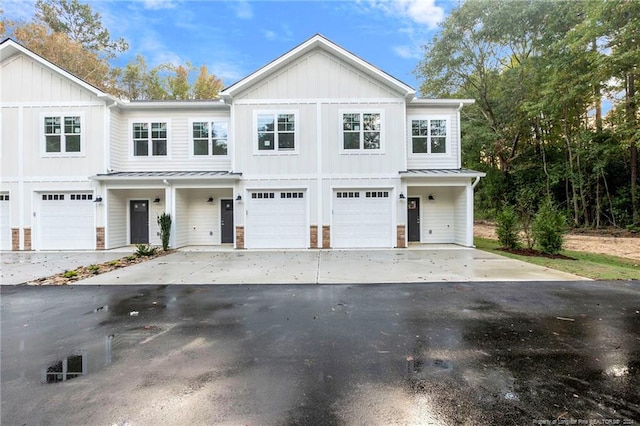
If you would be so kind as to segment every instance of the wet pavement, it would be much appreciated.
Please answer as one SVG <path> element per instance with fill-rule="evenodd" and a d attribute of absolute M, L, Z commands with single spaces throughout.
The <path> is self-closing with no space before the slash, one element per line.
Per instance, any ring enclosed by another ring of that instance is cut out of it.
<path fill-rule="evenodd" d="M 1 287 L 1 425 L 214 425 L 423 425 L 640 424 L 640 282 L 509 282 L 360 285 L 113 286 Z"/>

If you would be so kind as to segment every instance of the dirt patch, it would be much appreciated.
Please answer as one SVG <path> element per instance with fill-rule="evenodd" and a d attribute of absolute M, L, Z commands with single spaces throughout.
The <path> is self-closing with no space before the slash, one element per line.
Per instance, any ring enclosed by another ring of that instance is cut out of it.
<path fill-rule="evenodd" d="M 565 236 L 565 240 L 564 249 L 569 250 L 612 255 L 636 260 L 640 260 L 640 235 L 631 233 L 627 231 L 620 231 L 617 233 L 611 230 L 606 230 L 598 233 L 594 230 L 582 231 L 576 232 L 571 232 Z M 474 226 L 474 236 L 491 239 L 496 240 L 495 225 L 488 222 L 476 222 Z M 623 238 L 617 235 L 625 235 Z"/>
<path fill-rule="evenodd" d="M 28 283 L 30 285 L 65 285 L 97 275 L 136 264 L 174 252 L 171 250 L 163 251 L 159 250 L 154 254 L 147 256 L 136 256 L 135 254 L 111 261 L 103 263 L 86 266 L 81 266 L 75 269 L 54 275 L 34 280 Z"/>
<path fill-rule="evenodd" d="M 499 248 L 498 250 L 505 252 L 522 256 L 539 257 L 543 257 L 553 259 L 572 260 L 576 260 L 574 258 L 560 254 L 550 254 L 544 253 L 538 250 L 525 248 L 513 249 Z"/>

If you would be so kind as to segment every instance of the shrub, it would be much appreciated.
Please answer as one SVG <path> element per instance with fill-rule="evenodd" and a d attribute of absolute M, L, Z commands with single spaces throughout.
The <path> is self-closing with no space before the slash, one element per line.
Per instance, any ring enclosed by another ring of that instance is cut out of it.
<path fill-rule="evenodd" d="M 536 215 L 532 225 L 532 232 L 537 245 L 543 253 L 552 254 L 556 254 L 561 251 L 564 241 L 564 235 L 567 231 L 566 224 L 566 218 L 558 211 L 553 206 L 550 200 L 546 200 Z"/>
<path fill-rule="evenodd" d="M 75 270 L 68 270 L 64 272 L 64 278 L 70 279 L 75 278 L 78 274 L 79 273 Z"/>
<path fill-rule="evenodd" d="M 513 206 L 505 205 L 497 216 L 496 231 L 499 242 L 503 248 L 510 249 L 517 249 L 520 245 L 518 217 Z"/>
<path fill-rule="evenodd" d="M 157 222 L 160 227 L 160 234 L 162 245 L 164 251 L 168 250 L 169 246 L 170 235 L 172 219 L 171 221 L 171 215 L 167 213 L 163 213 L 157 217 Z"/>
<path fill-rule="evenodd" d="M 140 244 L 136 245 L 137 249 L 135 255 L 138 257 L 144 257 L 151 256 L 155 255 L 157 251 L 157 247 L 153 247 L 147 244 Z"/>

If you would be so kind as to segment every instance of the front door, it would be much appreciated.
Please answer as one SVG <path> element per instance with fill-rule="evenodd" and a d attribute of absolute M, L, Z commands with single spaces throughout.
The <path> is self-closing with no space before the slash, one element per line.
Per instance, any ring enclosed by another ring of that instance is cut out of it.
<path fill-rule="evenodd" d="M 130 200 L 130 244 L 149 244 L 149 215 L 148 200 Z"/>
<path fill-rule="evenodd" d="M 420 242 L 420 198 L 410 197 L 412 198 L 408 198 L 407 209 L 408 207 L 408 241 L 413 242 Z"/>
<path fill-rule="evenodd" d="M 220 204 L 221 212 L 220 211 L 221 223 L 221 243 L 234 243 L 234 219 L 233 200 L 229 199 L 223 199 Z"/>

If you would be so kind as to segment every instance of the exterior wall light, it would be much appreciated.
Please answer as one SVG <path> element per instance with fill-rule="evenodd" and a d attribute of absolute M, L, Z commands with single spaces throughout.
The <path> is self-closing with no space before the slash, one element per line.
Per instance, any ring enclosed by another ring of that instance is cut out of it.
<path fill-rule="evenodd" d="M 430 194 L 428 197 L 428 200 L 433 201 L 436 199 L 434 198 L 433 195 Z"/>
<path fill-rule="evenodd" d="M 156 203 L 160 203 L 160 197 L 156 197 L 153 202 Z"/>
<path fill-rule="evenodd" d="M 242 201 L 242 197 L 241 195 L 237 195 L 236 200 L 236 201 L 240 202 Z"/>
<path fill-rule="evenodd" d="M 207 201 L 207 203 L 212 203 L 213 205 L 214 201 L 213 197 L 209 197 Z"/>
<path fill-rule="evenodd" d="M 99 196 L 95 198 L 94 201 L 94 202 L 99 203 L 97 202 L 101 202 L 103 201 L 102 197 Z"/>
<path fill-rule="evenodd" d="M 399 195 L 399 199 L 402 200 L 406 199 L 405 198 L 405 195 L 401 192 Z"/>

